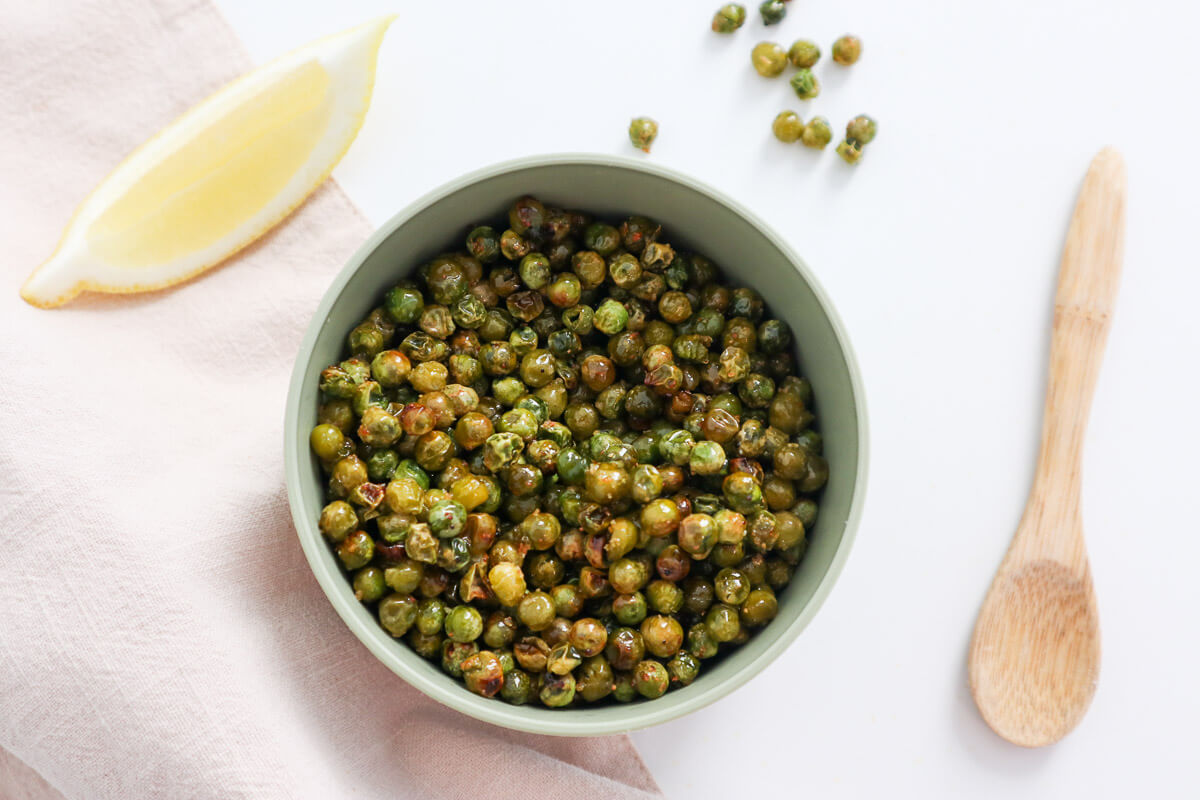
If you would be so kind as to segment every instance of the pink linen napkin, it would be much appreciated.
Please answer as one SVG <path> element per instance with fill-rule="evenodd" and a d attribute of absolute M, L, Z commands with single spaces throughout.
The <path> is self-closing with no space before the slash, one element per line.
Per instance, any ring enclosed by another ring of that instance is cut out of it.
<path fill-rule="evenodd" d="M 341 624 L 309 572 L 288 517 L 281 460 L 282 420 L 287 377 L 304 328 L 327 283 L 369 228 L 338 188 L 329 183 L 275 232 L 220 269 L 175 289 L 137 297 L 85 296 L 60 311 L 36 311 L 17 297 L 23 277 L 52 250 L 76 203 L 135 145 L 251 64 L 208 0 L 58 0 L 54 4 L 0 0 L 0 226 L 5 253 L 0 272 L 0 796 L 8 800 L 59 798 L 393 798 L 652 798 L 660 794 L 627 737 L 566 741 L 514 733 L 471 720 L 429 701 L 378 663 Z"/>

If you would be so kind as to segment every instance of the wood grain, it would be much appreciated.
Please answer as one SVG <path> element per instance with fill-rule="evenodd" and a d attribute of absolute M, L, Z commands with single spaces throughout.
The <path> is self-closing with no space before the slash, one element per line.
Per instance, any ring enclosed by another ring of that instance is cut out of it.
<path fill-rule="evenodd" d="M 1095 156 L 1080 192 L 1063 253 L 1055 305 L 1048 384 L 1039 457 L 1033 485 L 1022 519 L 989 591 L 977 621 L 969 654 L 968 673 L 972 694 L 986 722 L 1002 737 L 1022 746 L 1037 747 L 1058 741 L 1076 726 L 1089 706 L 1098 680 L 1100 657 L 1099 619 L 1084 541 L 1080 505 L 1080 471 L 1085 430 L 1118 287 L 1124 245 L 1126 178 L 1124 163 L 1117 151 L 1108 148 Z"/>

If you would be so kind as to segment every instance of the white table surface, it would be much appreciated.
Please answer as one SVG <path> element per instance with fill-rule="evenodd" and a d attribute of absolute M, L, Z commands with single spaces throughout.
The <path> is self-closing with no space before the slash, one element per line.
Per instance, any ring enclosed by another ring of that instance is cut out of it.
<path fill-rule="evenodd" d="M 764 30 L 751 3 L 751 19 L 737 35 L 716 36 L 707 27 L 718 2 L 570 1 L 218 0 L 256 61 L 397 7 L 403 12 L 384 44 L 374 102 L 360 137 L 334 175 L 373 222 L 379 223 L 417 196 L 467 170 L 516 156 L 559 151 L 630 152 L 624 128 L 635 114 L 656 116 L 662 129 L 650 159 L 695 175 L 745 202 L 790 239 L 823 281 L 851 332 L 867 385 L 872 455 L 867 510 L 845 572 L 819 616 L 785 655 L 744 688 L 701 712 L 633 737 L 661 786 L 672 797 L 752 797 L 763 791 L 827 798 L 894 795 L 1048 798 L 1197 796 L 1200 551 L 1195 512 L 1200 444 L 1196 240 L 1200 227 L 1195 48 L 1196 4 L 1161 0 L 1022 0 L 987 4 L 956 0 L 795 0 L 783 25 Z M 1084 513 L 1102 618 L 1104 658 L 1099 691 L 1084 723 L 1060 745 L 1037 751 L 1020 750 L 993 736 L 977 715 L 966 688 L 964 656 L 976 611 L 1018 519 L 1031 477 L 1042 402 L 1052 294 L 1060 249 L 1076 190 L 1092 153 L 1111 142 L 1128 156 L 1130 197 L 1125 276 L 1093 411 L 1086 454 Z M 802 105 L 785 84 L 754 75 L 747 54 L 756 41 L 814 37 L 824 49 L 845 30 L 862 36 L 865 56 L 849 71 L 821 63 L 822 96 Z M 854 113 L 878 118 L 881 132 L 858 167 L 772 139 L 769 121 L 786 106 L 829 117 L 837 129 Z"/>

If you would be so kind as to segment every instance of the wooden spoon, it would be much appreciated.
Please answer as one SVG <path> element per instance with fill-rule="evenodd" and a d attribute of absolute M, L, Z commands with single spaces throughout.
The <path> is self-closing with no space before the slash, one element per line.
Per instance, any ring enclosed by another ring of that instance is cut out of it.
<path fill-rule="evenodd" d="M 1080 464 L 1086 422 L 1108 331 L 1122 260 L 1125 217 L 1126 172 L 1120 153 L 1106 148 L 1094 158 L 1080 192 L 1064 249 L 1055 304 L 1049 375 L 1040 452 L 1034 482 L 1020 524 L 983 604 L 970 648 L 968 669 L 971 691 L 984 720 L 997 734 L 1020 746 L 1037 747 L 1057 742 L 1077 725 L 1090 704 L 1097 684 L 1100 655 L 1098 611 L 1083 538 L 1080 508 Z"/>

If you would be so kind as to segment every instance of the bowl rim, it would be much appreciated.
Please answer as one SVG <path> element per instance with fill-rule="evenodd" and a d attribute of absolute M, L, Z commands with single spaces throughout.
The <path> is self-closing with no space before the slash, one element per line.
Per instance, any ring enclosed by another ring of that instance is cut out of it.
<path fill-rule="evenodd" d="M 857 359 L 845 327 L 826 291 L 795 249 L 755 213 L 726 194 L 680 171 L 625 156 L 567 152 L 506 160 L 465 173 L 426 192 L 385 221 L 358 247 L 333 279 L 313 313 L 297 352 L 287 392 L 284 432 L 285 482 L 293 523 L 310 568 L 332 606 L 356 638 L 386 667 L 419 691 L 439 703 L 474 718 L 509 729 L 554 736 L 588 736 L 624 733 L 675 720 L 729 695 L 757 675 L 790 646 L 818 612 L 832 590 L 853 546 L 864 506 L 869 450 L 865 394 Z M 294 432 L 298 424 L 306 367 L 330 312 L 354 274 L 387 237 L 427 207 L 478 182 L 524 169 L 579 165 L 637 171 L 667 180 L 703 195 L 743 218 L 781 252 L 806 282 L 828 320 L 846 363 L 858 435 L 858 460 L 850 504 L 840 543 L 808 602 L 757 658 L 739 671 L 707 688 L 694 684 L 700 690 L 668 709 L 653 703 L 633 703 L 620 707 L 627 713 L 607 719 L 593 719 L 550 709 L 544 718 L 527 719 L 508 704 L 466 693 L 441 675 L 439 680 L 411 671 L 390 650 L 391 640 L 366 630 L 357 616 L 358 606 L 343 575 L 328 558 L 328 547 L 302 509 L 302 459 Z"/>

